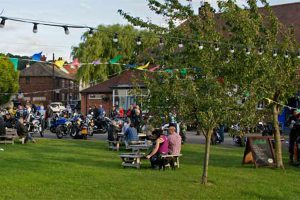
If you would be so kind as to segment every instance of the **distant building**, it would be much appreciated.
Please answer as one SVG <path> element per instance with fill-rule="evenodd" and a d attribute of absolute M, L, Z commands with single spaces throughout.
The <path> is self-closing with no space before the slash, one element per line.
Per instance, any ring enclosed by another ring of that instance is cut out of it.
<path fill-rule="evenodd" d="M 112 110 L 111 109 L 114 104 L 118 107 L 123 107 L 126 111 L 130 105 L 136 104 L 140 104 L 140 99 L 148 92 L 144 90 L 142 95 L 135 95 L 132 89 L 136 86 L 142 89 L 145 89 L 142 79 L 143 73 L 138 70 L 125 70 L 124 72 L 99 84 L 97 84 L 81 91 L 81 113 L 86 114 L 89 107 L 99 106 L 101 103 L 106 111 Z"/>
<path fill-rule="evenodd" d="M 79 93 L 78 86 L 75 82 L 75 79 L 71 76 L 65 73 L 61 70 L 54 66 L 54 74 L 53 71 L 53 67 L 51 64 L 43 63 L 35 63 L 21 71 L 19 81 L 20 89 L 20 93 L 19 98 L 22 97 L 22 100 L 32 102 L 38 104 L 42 104 L 47 105 L 51 102 L 62 102 L 66 104 L 69 103 L 74 104 L 78 102 L 79 98 Z"/>

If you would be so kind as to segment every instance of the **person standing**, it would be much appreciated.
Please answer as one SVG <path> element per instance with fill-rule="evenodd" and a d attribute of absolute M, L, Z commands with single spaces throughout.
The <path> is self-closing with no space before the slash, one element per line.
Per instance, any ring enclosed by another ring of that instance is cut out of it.
<path fill-rule="evenodd" d="M 120 107 L 119 110 L 119 116 L 120 118 L 124 118 L 124 111 L 123 107 Z"/>
<path fill-rule="evenodd" d="M 104 118 L 106 113 L 102 105 L 99 105 L 98 113 L 98 117 L 101 119 Z"/>
<path fill-rule="evenodd" d="M 168 144 L 169 150 L 169 154 L 175 155 L 179 155 L 181 151 L 181 147 L 182 139 L 180 135 L 176 133 L 176 128 L 174 126 L 170 126 L 169 129 L 168 143 L 170 144 Z"/>
<path fill-rule="evenodd" d="M 118 116 L 118 112 L 117 111 L 116 106 L 113 106 L 112 110 L 110 114 L 110 118 L 113 119 L 114 119 Z"/>

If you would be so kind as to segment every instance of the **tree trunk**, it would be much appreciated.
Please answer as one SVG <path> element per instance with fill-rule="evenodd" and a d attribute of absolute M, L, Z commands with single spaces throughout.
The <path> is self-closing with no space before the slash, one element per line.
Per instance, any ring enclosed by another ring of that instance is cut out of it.
<path fill-rule="evenodd" d="M 275 131 L 274 135 L 275 145 L 275 151 L 276 167 L 284 169 L 284 167 L 282 159 L 282 146 L 281 141 L 280 130 L 278 120 L 279 108 L 277 104 L 274 104 L 273 107 L 273 120 Z"/>
<path fill-rule="evenodd" d="M 209 162 L 210 150 L 211 137 L 213 133 L 213 129 L 209 129 L 207 133 L 206 134 L 205 152 L 203 166 L 202 183 L 203 184 L 207 184 L 208 172 L 208 166 Z"/>

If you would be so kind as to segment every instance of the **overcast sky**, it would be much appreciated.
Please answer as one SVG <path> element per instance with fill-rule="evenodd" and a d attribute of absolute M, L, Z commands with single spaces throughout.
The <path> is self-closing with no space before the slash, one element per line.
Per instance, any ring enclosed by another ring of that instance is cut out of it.
<path fill-rule="evenodd" d="M 147 0 L 47 0 L 43 1 L 39 0 L 0 0 L 0 13 L 4 9 L 3 16 L 24 18 L 80 25 L 86 25 L 94 27 L 100 24 L 115 24 L 117 23 L 124 24 L 128 23 L 117 13 L 117 9 L 122 9 L 134 16 L 138 16 L 144 19 L 149 18 L 157 24 L 163 24 L 165 21 L 148 10 L 147 4 Z M 32 31 L 33 25 L 20 23 L 7 20 L 5 28 L 0 29 L 0 52 L 24 55 L 30 56 L 35 53 L 42 51 L 50 59 L 54 51 L 56 57 L 62 57 L 67 60 L 70 60 L 71 46 L 77 45 L 84 30 L 70 29 L 70 35 L 65 35 L 62 28 L 41 26 L 38 27 L 38 33 L 34 34 Z M 269 0 L 270 4 L 274 5 L 295 2 L 298 0 Z M 193 0 L 192 4 L 195 10 L 200 6 L 200 0 Z M 246 0 L 236 0 L 241 5 L 245 4 Z M 210 3 L 215 6 L 217 1 L 209 0 Z M 181 0 L 186 4 L 186 0 Z"/>

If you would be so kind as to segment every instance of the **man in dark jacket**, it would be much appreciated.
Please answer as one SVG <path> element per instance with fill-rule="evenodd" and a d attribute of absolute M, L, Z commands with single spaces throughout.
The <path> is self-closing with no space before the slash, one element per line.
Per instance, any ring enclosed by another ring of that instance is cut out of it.
<path fill-rule="evenodd" d="M 5 135 L 6 134 L 5 123 L 2 117 L 0 115 L 0 135 Z"/>
<path fill-rule="evenodd" d="M 16 124 L 17 133 L 20 138 L 21 138 L 22 144 L 29 142 L 27 141 L 29 140 L 33 142 L 33 143 L 37 143 L 36 142 L 28 131 L 27 127 L 24 124 L 24 118 L 23 120 L 22 116 Z"/>

